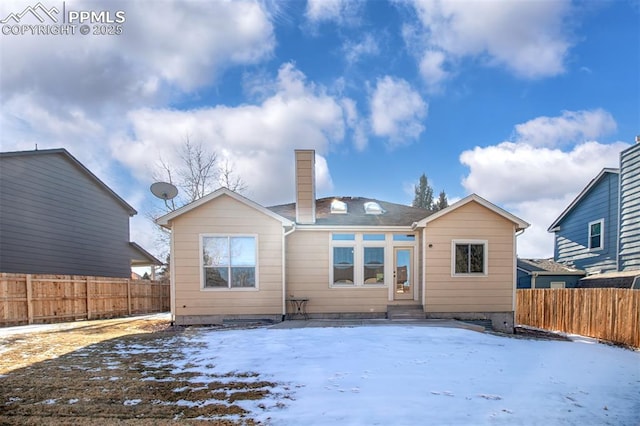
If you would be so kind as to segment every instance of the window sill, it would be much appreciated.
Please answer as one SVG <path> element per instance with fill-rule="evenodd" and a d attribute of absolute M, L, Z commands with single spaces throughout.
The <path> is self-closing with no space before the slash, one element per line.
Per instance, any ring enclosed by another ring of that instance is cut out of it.
<path fill-rule="evenodd" d="M 486 273 L 469 273 L 465 274 L 452 274 L 451 276 L 455 278 L 477 278 L 488 277 L 488 274 Z"/>
<path fill-rule="evenodd" d="M 333 288 L 362 289 L 362 288 L 366 289 L 367 288 L 385 288 L 389 287 L 383 283 L 381 283 L 379 284 L 330 284 L 328 287 Z"/>
<path fill-rule="evenodd" d="M 209 292 L 209 291 L 218 292 L 238 292 L 257 291 L 260 289 L 256 287 L 236 287 L 232 288 L 218 287 L 220 288 L 212 287 L 201 287 L 200 291 L 204 291 Z"/>

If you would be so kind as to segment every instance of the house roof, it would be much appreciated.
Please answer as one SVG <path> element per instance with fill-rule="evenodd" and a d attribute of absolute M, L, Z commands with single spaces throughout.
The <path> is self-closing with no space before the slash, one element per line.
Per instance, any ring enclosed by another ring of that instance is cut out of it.
<path fill-rule="evenodd" d="M 609 168 L 604 168 L 596 177 L 592 179 L 589 183 L 578 195 L 560 215 L 548 228 L 548 232 L 555 232 L 562 221 L 586 196 L 591 190 L 595 186 L 601 181 L 606 174 L 619 174 L 619 169 Z"/>
<path fill-rule="evenodd" d="M 417 223 L 417 226 L 427 226 L 427 224 L 471 202 L 475 202 L 512 222 L 516 225 L 516 230 L 523 230 L 529 227 L 530 224 L 514 215 L 482 198 L 476 194 L 471 194 L 446 208 L 436 212 L 429 216 L 424 218 Z"/>
<path fill-rule="evenodd" d="M 141 266 L 156 265 L 158 266 L 163 265 L 163 262 L 158 259 L 151 254 L 135 242 L 129 242 L 129 245 L 131 253 L 131 266 Z"/>
<path fill-rule="evenodd" d="M 327 197 L 316 200 L 316 224 L 308 226 L 352 226 L 365 227 L 404 226 L 408 227 L 432 213 L 429 210 L 362 197 L 355 197 L 339 196 L 337 197 Z M 294 222 L 296 215 L 295 203 L 273 206 L 267 208 L 273 212 Z M 369 202 L 376 202 L 383 210 L 383 214 L 365 214 L 365 204 Z M 345 203 L 347 208 L 347 213 L 331 213 L 331 204 L 335 200 Z"/>
<path fill-rule="evenodd" d="M 616 271 L 605 273 L 591 275 L 581 279 L 576 287 L 580 288 L 637 288 L 638 282 L 640 282 L 640 270 L 634 270 L 632 271 Z M 633 286 L 635 282 L 637 286 Z"/>
<path fill-rule="evenodd" d="M 54 155 L 60 155 L 93 181 L 128 211 L 130 216 L 136 215 L 137 211 L 103 182 L 64 148 L 59 148 L 55 149 L 50 149 L 26 151 L 4 152 L 0 152 L 0 158 L 19 157 Z"/>
<path fill-rule="evenodd" d="M 579 275 L 584 276 L 587 272 L 569 267 L 549 259 L 525 259 L 517 258 L 517 268 L 530 274 L 545 275 Z"/>
<path fill-rule="evenodd" d="M 294 222 L 268 209 L 229 189 L 224 187 L 221 187 L 215 191 L 172 212 L 158 218 L 154 221 L 158 224 L 165 227 L 169 227 L 169 221 L 170 221 L 192 210 L 221 196 L 228 196 L 280 222 L 285 226 L 292 226 Z"/>

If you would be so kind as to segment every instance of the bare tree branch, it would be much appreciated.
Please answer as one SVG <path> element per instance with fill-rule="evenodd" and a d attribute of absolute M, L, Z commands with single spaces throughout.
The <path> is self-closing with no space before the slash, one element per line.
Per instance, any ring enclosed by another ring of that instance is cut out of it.
<path fill-rule="evenodd" d="M 219 167 L 218 176 L 218 181 L 220 185 L 238 193 L 244 192 L 247 188 L 245 182 L 238 176 L 233 172 L 233 167 L 228 158 L 225 158 L 224 163 Z"/>

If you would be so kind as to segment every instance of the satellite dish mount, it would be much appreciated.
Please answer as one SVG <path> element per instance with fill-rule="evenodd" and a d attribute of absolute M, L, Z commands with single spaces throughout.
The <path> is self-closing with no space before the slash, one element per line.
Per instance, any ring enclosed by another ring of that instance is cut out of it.
<path fill-rule="evenodd" d="M 175 210 L 175 205 L 173 199 L 178 195 L 178 189 L 173 184 L 165 182 L 156 182 L 151 185 L 150 189 L 154 196 L 158 198 L 163 199 L 167 208 L 171 210 Z M 171 202 L 171 206 L 167 203 L 170 201 Z"/>

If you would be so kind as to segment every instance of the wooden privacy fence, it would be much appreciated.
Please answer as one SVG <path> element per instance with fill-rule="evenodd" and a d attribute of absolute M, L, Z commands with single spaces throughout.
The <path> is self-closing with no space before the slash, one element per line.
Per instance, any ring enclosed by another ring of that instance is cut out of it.
<path fill-rule="evenodd" d="M 41 275 L 0 273 L 0 326 L 71 321 L 81 319 L 89 319 L 110 318 L 135 314 L 143 314 L 157 312 L 165 312 L 170 310 L 170 296 L 169 285 L 153 281 L 89 276 L 53 275 Z"/>
<path fill-rule="evenodd" d="M 554 331 L 559 331 L 591 337 L 640 348 L 640 290 L 609 288 L 593 288 L 591 289 L 529 289 L 517 290 L 516 313 L 516 323 Z"/>

